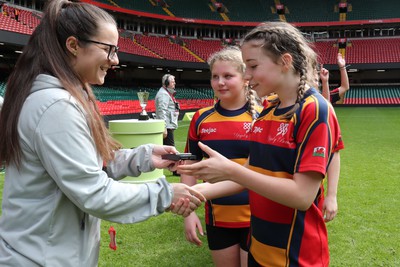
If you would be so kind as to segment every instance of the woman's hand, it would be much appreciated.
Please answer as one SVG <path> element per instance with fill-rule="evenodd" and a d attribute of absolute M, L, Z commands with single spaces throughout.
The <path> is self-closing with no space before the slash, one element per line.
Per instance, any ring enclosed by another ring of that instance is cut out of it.
<path fill-rule="evenodd" d="M 162 155 L 167 154 L 173 153 L 174 154 L 179 153 L 175 147 L 171 146 L 158 145 L 154 145 L 152 156 L 152 160 L 155 168 L 162 169 L 167 169 L 171 171 L 175 171 L 179 163 L 178 161 L 166 160 L 161 158 Z"/>

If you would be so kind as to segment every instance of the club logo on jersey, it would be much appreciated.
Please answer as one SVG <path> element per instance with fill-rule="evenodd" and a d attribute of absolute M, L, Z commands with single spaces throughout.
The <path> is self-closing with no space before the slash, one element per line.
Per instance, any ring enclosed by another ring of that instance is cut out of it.
<path fill-rule="evenodd" d="M 313 151 L 313 156 L 317 157 L 321 157 L 325 158 L 325 155 L 326 151 L 325 147 L 315 147 Z"/>
<path fill-rule="evenodd" d="M 268 139 L 268 142 L 273 143 L 285 145 L 290 145 L 290 143 L 289 136 L 287 135 L 289 127 L 289 123 L 281 123 L 280 122 L 279 127 L 276 128 L 276 134 L 274 137 L 271 133 L 271 135 Z"/>
<path fill-rule="evenodd" d="M 284 136 L 287 133 L 289 124 L 287 123 L 281 123 L 278 129 L 277 130 L 277 136 L 282 135 L 280 136 Z"/>
<path fill-rule="evenodd" d="M 243 125 L 243 129 L 245 130 L 245 133 L 249 133 L 251 130 L 251 123 L 247 122 L 246 121 Z"/>
<path fill-rule="evenodd" d="M 209 134 L 217 132 L 217 129 L 215 128 L 203 128 L 202 130 L 201 128 L 201 133 L 204 134 Z"/>
<path fill-rule="evenodd" d="M 253 133 L 257 134 L 258 133 L 262 133 L 263 129 L 263 128 L 258 126 L 254 126 L 253 129 Z"/>

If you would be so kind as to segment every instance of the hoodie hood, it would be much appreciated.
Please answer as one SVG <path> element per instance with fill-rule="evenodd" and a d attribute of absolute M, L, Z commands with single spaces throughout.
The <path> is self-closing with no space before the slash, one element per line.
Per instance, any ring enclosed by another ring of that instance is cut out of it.
<path fill-rule="evenodd" d="M 45 74 L 39 74 L 34 81 L 32 85 L 31 93 L 46 89 L 64 89 L 59 80 L 59 79 L 53 76 Z"/>

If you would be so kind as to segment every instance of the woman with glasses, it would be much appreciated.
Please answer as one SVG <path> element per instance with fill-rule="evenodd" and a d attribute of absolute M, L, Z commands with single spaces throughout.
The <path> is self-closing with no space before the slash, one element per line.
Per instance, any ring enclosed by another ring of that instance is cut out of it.
<path fill-rule="evenodd" d="M 118 63 L 117 51 L 118 33 L 115 21 L 108 13 L 92 5 L 64 0 L 51 0 L 48 4 L 41 22 L 32 35 L 8 80 L 5 100 L 0 117 L 0 145 L 0 162 L 6 162 L 6 167 L 0 224 L 0 266 L 96 266 L 98 261 L 100 232 L 100 219 L 123 223 L 134 223 L 162 213 L 169 209 L 186 217 L 204 201 L 204 197 L 184 184 L 168 184 L 164 178 L 153 183 L 143 184 L 129 184 L 116 181 L 127 175 L 132 176 L 158 168 L 176 168 L 174 161 L 160 159 L 162 154 L 178 152 L 171 146 L 144 145 L 134 149 L 119 149 L 119 145 L 110 137 L 100 114 L 90 84 L 102 84 L 108 70 Z M 103 162 L 107 162 L 107 170 L 102 170 Z"/>

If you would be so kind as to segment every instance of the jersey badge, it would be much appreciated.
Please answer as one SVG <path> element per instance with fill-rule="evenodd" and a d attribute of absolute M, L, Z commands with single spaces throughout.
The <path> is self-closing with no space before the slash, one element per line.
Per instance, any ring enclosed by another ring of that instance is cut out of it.
<path fill-rule="evenodd" d="M 325 147 L 315 147 L 313 151 L 313 156 L 317 157 L 321 157 L 325 158 L 326 151 Z"/>

